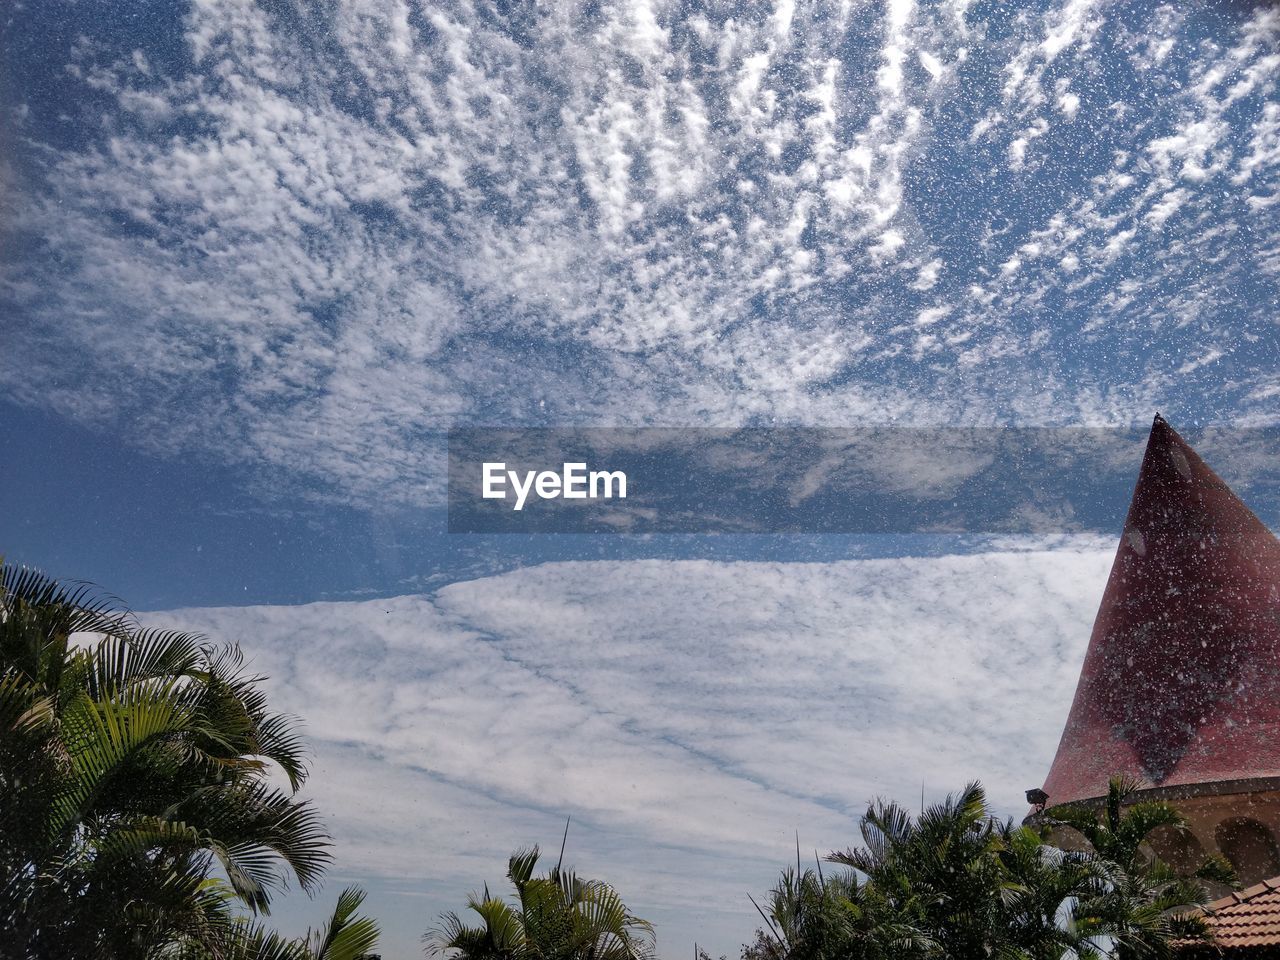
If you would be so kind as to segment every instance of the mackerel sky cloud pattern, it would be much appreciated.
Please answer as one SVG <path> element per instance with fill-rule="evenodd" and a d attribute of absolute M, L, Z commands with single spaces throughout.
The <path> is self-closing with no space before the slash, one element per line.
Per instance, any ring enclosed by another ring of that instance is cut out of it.
<path fill-rule="evenodd" d="M 1272 422 L 1279 390 L 1275 328 L 1280 141 L 1280 12 L 1234 4 L 1053 4 L 1037 10 L 988 4 L 680 4 L 259 4 L 218 0 L 194 4 L 178 18 L 59 30 L 50 10 L 16 9 L 5 119 L 5 268 L 0 288 L 14 333 L 0 362 L 0 382 L 9 396 L 92 424 L 125 427 L 130 442 L 166 451 L 202 451 L 307 481 L 315 493 L 355 502 L 438 503 L 441 493 L 439 431 L 455 423 L 693 424 L 902 422 L 1127 423 L 1156 406 Z"/>

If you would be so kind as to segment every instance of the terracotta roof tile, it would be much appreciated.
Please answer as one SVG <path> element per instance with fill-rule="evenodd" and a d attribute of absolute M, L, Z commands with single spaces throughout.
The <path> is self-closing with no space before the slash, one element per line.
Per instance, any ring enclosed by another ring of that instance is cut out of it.
<path fill-rule="evenodd" d="M 1218 946 L 1223 949 L 1280 945 L 1280 876 L 1262 882 L 1209 904 L 1203 911 L 1207 923 L 1215 935 Z"/>

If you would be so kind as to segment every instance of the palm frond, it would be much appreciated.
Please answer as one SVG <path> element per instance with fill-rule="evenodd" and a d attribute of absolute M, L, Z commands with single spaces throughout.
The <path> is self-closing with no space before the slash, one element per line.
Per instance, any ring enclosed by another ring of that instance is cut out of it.
<path fill-rule="evenodd" d="M 379 936 L 379 927 L 373 919 L 355 915 L 367 896 L 359 887 L 349 886 L 342 891 L 330 919 L 325 926 L 313 933 L 309 930 L 306 939 L 312 960 L 356 960 L 363 955 L 370 953 L 376 946 Z"/>

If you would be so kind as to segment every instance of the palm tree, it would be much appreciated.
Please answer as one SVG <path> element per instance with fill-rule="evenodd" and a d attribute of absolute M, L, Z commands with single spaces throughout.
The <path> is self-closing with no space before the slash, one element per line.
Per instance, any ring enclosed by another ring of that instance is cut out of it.
<path fill-rule="evenodd" d="M 1187 830 L 1186 819 L 1168 803 L 1157 801 L 1128 802 L 1139 786 L 1131 780 L 1112 778 L 1104 805 L 1100 810 L 1082 806 L 1060 806 L 1047 811 L 1046 822 L 1050 827 L 1073 829 L 1083 836 L 1104 866 L 1105 881 L 1092 895 L 1082 898 L 1075 911 L 1076 921 L 1083 933 L 1096 928 L 1092 942 L 1114 944 L 1114 955 L 1120 959 L 1171 956 L 1172 940 L 1207 941 L 1211 934 L 1197 910 L 1210 899 L 1204 881 L 1233 885 L 1237 883 L 1233 868 L 1221 857 L 1207 857 L 1190 876 L 1179 873 L 1155 854 L 1148 841 L 1156 829 Z"/>
<path fill-rule="evenodd" d="M 1038 960 L 1060 960 L 1065 957 L 1081 958 L 1094 956 L 1093 926 L 1084 927 L 1074 912 L 1075 905 L 1105 887 L 1106 867 L 1092 853 L 1063 850 L 1050 845 L 1048 827 L 1015 826 L 1006 822 L 1000 828 L 1002 839 L 998 857 L 1005 875 L 1002 881 L 999 912 L 1004 952 L 1007 956 Z"/>
<path fill-rule="evenodd" d="M 1221 861 L 1208 860 L 1193 878 L 1181 876 L 1147 852 L 1144 843 L 1154 828 L 1186 826 L 1179 815 L 1166 804 L 1134 804 L 1122 809 L 1132 787 L 1116 781 L 1101 819 L 1089 809 L 1052 810 L 1052 819 L 1037 827 L 1001 823 L 989 813 L 981 786 L 974 783 L 914 818 L 896 803 L 874 803 L 861 820 L 863 847 L 832 854 L 829 860 L 856 869 L 864 879 L 844 897 L 865 928 L 835 951 L 818 952 L 824 957 L 879 957 L 868 945 L 892 943 L 890 956 L 930 958 L 997 957 L 1007 960 L 1057 960 L 1100 957 L 1129 958 L 1169 956 L 1174 940 L 1206 938 L 1204 923 L 1188 912 L 1207 898 L 1199 879 L 1231 880 Z M 775 908 L 777 943 L 787 948 L 760 960 L 797 960 L 808 955 L 792 945 L 802 943 L 782 921 L 804 913 Z M 1048 842 L 1053 829 L 1072 825 L 1091 841 L 1091 851 L 1062 850 Z M 775 893 L 786 903 L 805 903 L 804 883 L 795 884 L 788 873 Z M 890 934 L 869 935 L 882 924 L 890 924 Z"/>
<path fill-rule="evenodd" d="M 373 919 L 356 916 L 356 912 L 364 901 L 366 894 L 356 887 L 348 887 L 340 895 L 334 911 L 328 923 L 313 933 L 309 931 L 305 938 L 308 960 L 358 960 L 367 955 L 376 945 L 379 934 L 378 924 Z"/>
<path fill-rule="evenodd" d="M 299 938 L 286 938 L 248 919 L 240 919 L 222 929 L 217 939 L 211 942 L 187 941 L 165 955 L 165 960 L 364 960 L 371 957 L 379 936 L 378 926 L 374 920 L 356 915 L 365 898 L 365 893 L 356 887 L 348 887 L 340 895 L 329 922 Z"/>
<path fill-rule="evenodd" d="M 486 885 L 483 896 L 471 895 L 467 907 L 481 919 L 480 926 L 467 926 L 455 912 L 442 915 L 438 928 L 424 936 L 429 955 L 448 954 L 460 960 L 648 960 L 653 956 L 654 936 L 651 924 L 632 915 L 614 889 L 604 881 L 579 879 L 572 871 L 563 870 L 558 862 L 544 877 L 533 875 L 540 851 L 536 848 L 518 851 L 509 860 L 507 875 L 516 891 L 514 904 L 491 896 Z"/>
<path fill-rule="evenodd" d="M 743 950 L 744 960 L 882 960 L 928 956 L 933 943 L 927 935 L 895 913 L 892 906 L 873 885 L 861 883 L 854 871 L 835 871 L 828 877 L 819 864 L 817 870 L 784 869 L 778 884 L 770 891 L 765 907 L 755 906 L 767 926 L 757 932 L 756 942 Z"/>
<path fill-rule="evenodd" d="M 88 957 L 146 957 L 182 941 L 218 943 L 234 920 L 229 904 L 233 899 L 262 914 L 291 874 L 305 890 L 314 890 L 329 859 L 327 836 L 309 803 L 295 797 L 306 776 L 300 739 L 290 718 L 269 712 L 257 677 L 247 674 L 238 648 L 213 646 L 193 634 L 144 630 L 112 601 L 84 586 L 66 587 L 36 572 L 0 564 L 0 823 L 0 922 L 19 956 L 61 954 Z M 269 780 L 272 769 L 282 772 L 290 789 L 277 789 Z"/>
<path fill-rule="evenodd" d="M 925 956 L 977 957 L 990 955 L 1004 934 L 1000 905 L 1012 885 L 997 854 L 1002 850 L 1003 838 L 999 823 L 987 811 L 984 791 L 978 783 L 970 783 L 963 791 L 925 809 L 916 819 L 896 803 L 877 802 L 868 809 L 860 824 L 864 847 L 833 854 L 829 859 L 860 871 L 889 908 L 891 914 L 922 931 L 932 942 Z"/>

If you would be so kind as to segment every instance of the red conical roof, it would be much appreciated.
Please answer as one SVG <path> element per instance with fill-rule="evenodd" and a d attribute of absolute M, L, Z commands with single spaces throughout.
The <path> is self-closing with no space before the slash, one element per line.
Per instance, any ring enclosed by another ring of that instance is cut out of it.
<path fill-rule="evenodd" d="M 1070 714 L 1044 788 L 1052 805 L 1106 795 L 1109 777 L 1119 775 L 1140 779 L 1146 787 L 1173 787 L 1280 775 L 1280 542 L 1166 422 L 1157 416 L 1151 431 L 1123 533 L 1093 630 Z"/>

